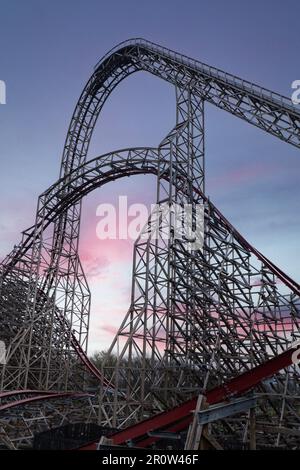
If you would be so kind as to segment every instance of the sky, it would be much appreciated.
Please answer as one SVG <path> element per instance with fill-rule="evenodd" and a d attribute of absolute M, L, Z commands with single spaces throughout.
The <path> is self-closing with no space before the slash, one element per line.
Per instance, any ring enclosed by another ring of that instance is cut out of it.
<path fill-rule="evenodd" d="M 296 0 L 266 0 L 262 1 L 212 0 L 138 0 L 51 0 L 0 0 L 0 79 L 6 82 L 7 103 L 0 106 L 0 260 L 20 241 L 20 232 L 34 223 L 37 196 L 57 179 L 64 142 L 69 122 L 77 100 L 96 63 L 112 47 L 126 39 L 140 37 L 150 40 L 287 96 L 292 96 L 291 83 L 300 78 L 300 38 L 299 31 L 300 3 Z M 206 192 L 214 203 L 249 241 L 299 283 L 300 181 L 300 156 L 298 150 L 220 110 L 206 105 Z M 128 195 L 129 202 L 154 203 L 155 179 L 150 176 L 140 176 L 115 182 L 95 191 L 84 200 L 80 253 L 92 292 L 92 306 L 89 352 L 106 349 L 129 306 L 132 263 L 132 240 L 100 241 L 96 235 L 96 208 L 100 203 L 117 202 L 119 195 Z M 174 124 L 174 89 L 169 85 L 141 71 L 122 82 L 108 100 L 96 126 L 89 153 L 90 158 L 109 151 L 130 146 L 157 146 Z"/>

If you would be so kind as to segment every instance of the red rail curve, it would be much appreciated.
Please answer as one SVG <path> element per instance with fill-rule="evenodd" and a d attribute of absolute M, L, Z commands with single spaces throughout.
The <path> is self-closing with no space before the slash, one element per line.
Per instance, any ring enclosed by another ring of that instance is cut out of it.
<path fill-rule="evenodd" d="M 71 343 L 80 360 L 87 368 L 92 375 L 106 386 L 114 390 L 114 386 L 111 384 L 109 382 L 101 373 L 98 369 L 91 361 L 85 353 L 82 348 L 80 344 L 76 338 L 72 333 L 71 338 Z"/>
<path fill-rule="evenodd" d="M 246 391 L 258 384 L 263 379 L 277 372 L 281 369 L 291 364 L 291 357 L 293 350 L 289 350 L 259 366 L 233 379 L 224 385 L 207 393 L 207 401 L 212 404 L 225 399 L 231 394 L 238 394 Z M 166 426 L 173 426 L 173 412 L 179 413 L 180 419 L 186 423 L 191 417 L 190 413 L 195 405 L 195 398 L 172 410 L 164 412 L 134 426 L 126 429 L 116 434 L 113 439 L 116 444 L 124 442 L 128 439 L 123 434 L 129 432 L 128 440 L 144 436 L 138 430 L 140 426 L 145 426 L 152 425 L 147 430 L 156 429 Z M 286 285 L 297 295 L 300 296 L 300 286 L 273 263 L 251 245 L 231 224 L 213 204 L 202 194 L 200 195 L 211 205 L 227 228 L 232 232 L 239 242 L 259 259 Z M 101 381 L 104 385 L 112 389 L 115 387 L 108 380 L 103 377 L 101 373 L 86 355 L 76 337 L 71 332 L 71 343 L 79 358 L 89 371 L 97 380 Z M 61 394 L 48 392 L 19 390 L 21 391 L 6 392 L 0 393 L 0 398 L 18 393 L 23 394 L 30 392 L 37 396 L 13 402 L 9 405 L 26 403 L 28 401 L 34 401 L 61 396 Z M 137 445 L 149 445 L 150 440 L 146 439 Z M 214 399 L 214 394 L 219 395 L 218 401 L 209 401 Z M 158 428 L 153 427 L 156 422 L 159 422 Z M 181 427 L 177 422 L 176 428 Z M 186 413 L 186 405 L 188 409 Z"/>
<path fill-rule="evenodd" d="M 193 417 L 192 412 L 195 408 L 198 396 L 170 410 L 163 412 L 118 432 L 111 436 L 114 444 L 119 445 L 125 444 L 129 440 L 139 440 L 135 445 L 139 447 L 147 447 L 158 440 L 154 437 L 147 437 L 147 432 L 156 430 L 173 431 L 179 431 L 187 428 Z M 206 393 L 207 402 L 211 405 L 215 404 L 235 396 L 243 394 L 256 386 L 263 380 L 271 376 L 292 364 L 292 355 L 297 349 L 296 347 L 288 350 L 260 365 L 232 379 L 225 384 L 214 388 Z M 86 445 L 79 448 L 79 450 L 96 450 L 97 441 Z"/>
<path fill-rule="evenodd" d="M 61 398 L 81 398 L 94 396 L 90 393 L 78 392 L 50 392 L 23 390 L 25 391 L 21 391 L 7 392 L 11 395 L 15 394 L 16 395 L 28 393 L 33 393 L 35 396 L 25 398 L 20 400 L 16 400 L 9 403 L 3 404 L 5 405 L 0 406 L 0 412 L 17 406 L 22 406 L 36 401 L 40 401 Z M 0 398 L 4 395 L 1 394 Z"/>
<path fill-rule="evenodd" d="M 57 392 L 42 391 L 36 390 L 32 390 L 27 389 L 23 390 L 19 390 L 5 391 L 0 393 L 0 400 L 4 398 L 16 395 L 27 394 L 27 393 L 34 394 L 40 394 L 38 395 L 46 394 L 55 393 Z"/>
<path fill-rule="evenodd" d="M 222 221 L 244 247 L 252 253 L 270 269 L 286 286 L 290 288 L 292 292 L 299 296 L 300 296 L 300 287 L 298 283 L 291 278 L 267 258 L 259 251 L 252 246 L 235 228 L 216 207 L 213 203 L 206 198 L 204 194 L 194 188 L 197 193 L 201 194 L 204 200 L 210 204 L 216 212 Z M 85 353 L 74 335 L 72 333 L 71 342 L 79 358 L 86 366 L 91 373 L 93 375 L 106 386 L 114 390 L 114 385 L 110 383 L 107 379 L 105 379 L 97 368 L 90 360 Z M 286 353 L 284 353 L 273 359 L 278 360 L 278 364 L 280 364 L 281 358 Z M 272 359 L 265 364 L 267 369 L 270 362 L 274 360 Z M 258 368 L 253 369 L 253 371 L 261 367 L 259 365 Z M 242 378 L 244 374 L 238 377 Z M 245 374 L 252 372 L 250 371 Z M 286 367 L 288 364 L 283 367 Z"/>
<path fill-rule="evenodd" d="M 92 362 L 82 348 L 79 342 L 73 333 L 71 333 L 71 343 L 79 359 L 87 368 L 92 375 L 100 382 L 105 386 L 114 390 L 114 386 L 110 384 L 110 383 L 101 373 L 98 369 Z M 71 328 L 67 321 L 61 317 L 57 310 L 56 315 L 58 320 L 61 324 L 65 324 L 66 327 L 69 331 Z"/>

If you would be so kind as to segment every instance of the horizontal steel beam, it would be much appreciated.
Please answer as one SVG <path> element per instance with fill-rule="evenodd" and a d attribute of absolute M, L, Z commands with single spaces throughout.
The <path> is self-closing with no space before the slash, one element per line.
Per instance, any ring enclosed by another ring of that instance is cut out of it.
<path fill-rule="evenodd" d="M 242 374 L 236 377 L 227 383 L 213 389 L 206 394 L 206 399 L 209 404 L 217 404 L 231 396 L 245 393 L 257 385 L 266 378 L 273 375 L 282 369 L 292 364 L 292 354 L 296 348 L 293 348 Z M 118 432 L 112 438 L 115 444 L 120 444 L 124 442 L 128 439 L 137 439 L 147 435 L 148 431 L 158 429 L 164 428 L 169 431 L 176 423 L 176 432 L 188 427 L 192 419 L 192 412 L 196 407 L 197 397 L 192 399 L 172 409 L 161 413 Z M 140 446 L 152 444 L 157 439 L 148 437 L 138 443 Z"/>
<path fill-rule="evenodd" d="M 211 407 L 208 409 L 197 412 L 198 418 L 198 423 L 201 425 L 207 424 L 215 421 L 220 420 L 238 413 L 244 412 L 256 406 L 257 401 L 255 397 L 248 397 L 250 398 L 232 400 L 231 402 Z"/>

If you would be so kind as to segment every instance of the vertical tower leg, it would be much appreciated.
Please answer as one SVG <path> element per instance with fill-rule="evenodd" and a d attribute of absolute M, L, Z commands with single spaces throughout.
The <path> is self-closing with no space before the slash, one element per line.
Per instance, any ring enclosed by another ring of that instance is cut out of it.
<path fill-rule="evenodd" d="M 156 207 L 143 232 L 134 245 L 134 255 L 132 297 L 131 306 L 112 344 L 103 367 L 104 374 L 111 379 L 115 386 L 114 400 L 102 390 L 102 415 L 113 417 L 110 424 L 114 426 L 128 424 L 128 420 L 137 420 L 179 402 L 197 390 L 202 383 L 201 377 L 194 373 L 195 362 L 192 357 L 194 320 L 196 307 L 196 290 L 194 284 L 194 259 L 199 250 L 199 246 L 184 238 L 189 235 L 184 228 L 182 233 L 182 216 L 186 208 L 190 221 L 189 232 L 196 233 L 200 204 L 203 209 L 204 173 L 204 105 L 203 100 L 194 96 L 190 89 L 176 89 L 176 125 L 161 143 L 159 149 Z M 112 371 L 107 367 L 112 355 L 116 355 L 116 365 Z M 203 211 L 199 213 L 203 218 Z"/>

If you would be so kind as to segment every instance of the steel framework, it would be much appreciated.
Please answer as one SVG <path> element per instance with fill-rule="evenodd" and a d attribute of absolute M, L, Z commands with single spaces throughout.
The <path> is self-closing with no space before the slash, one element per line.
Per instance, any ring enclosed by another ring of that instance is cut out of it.
<path fill-rule="evenodd" d="M 199 392 L 203 393 L 261 364 L 286 350 L 291 342 L 299 338 L 299 286 L 247 242 L 223 216 L 205 195 L 204 103 L 209 102 L 296 147 L 300 147 L 300 114 L 288 99 L 234 76 L 142 39 L 125 41 L 109 52 L 96 66 L 76 106 L 65 143 L 59 180 L 39 197 L 35 225 L 24 231 L 21 241 L 1 264 L 0 280 L 1 338 L 7 345 L 6 365 L 0 366 L 2 390 L 72 391 L 85 389 L 88 375 L 92 374 L 100 383 L 98 419 L 101 424 L 124 427 L 181 403 Z M 94 189 L 124 176 L 145 173 L 157 175 L 157 207 L 191 204 L 193 227 L 197 208 L 200 204 L 204 207 L 203 249 L 194 249 L 189 240 L 178 240 L 174 235 L 174 217 L 171 211 L 159 212 L 149 220 L 134 247 L 132 294 L 130 307 L 106 357 L 115 355 L 117 360 L 112 370 L 106 361 L 100 374 L 86 356 L 90 306 L 90 292 L 78 253 L 82 198 Z M 124 78 L 142 69 L 172 84 L 176 91 L 176 123 L 157 148 L 134 148 L 110 153 L 87 161 L 88 148 L 97 119 L 108 96 Z M 260 435 L 259 446 L 300 447 L 297 437 L 280 433 L 280 427 L 300 429 L 298 367 L 293 365 L 261 384 L 260 418 L 262 426 L 272 426 L 277 432 Z M 242 446 L 247 438 L 248 416 L 233 422 L 225 421 L 224 441 L 234 439 Z M 159 226 L 158 237 L 153 238 L 153 230 Z"/>

